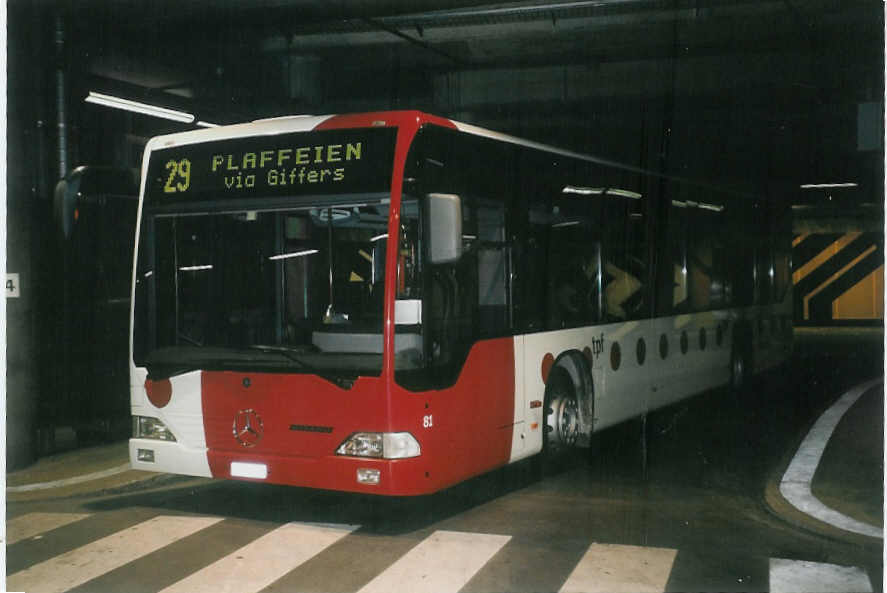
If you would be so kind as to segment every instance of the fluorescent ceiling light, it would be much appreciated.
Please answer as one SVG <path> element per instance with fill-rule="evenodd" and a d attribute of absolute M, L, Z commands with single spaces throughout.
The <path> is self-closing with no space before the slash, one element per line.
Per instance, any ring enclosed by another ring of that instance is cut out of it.
<path fill-rule="evenodd" d="M 271 256 L 267 259 L 272 260 L 279 260 L 293 258 L 313 254 L 320 252 L 316 249 L 303 250 L 305 251 L 294 252 Z"/>
<path fill-rule="evenodd" d="M 698 208 L 712 211 L 716 212 L 720 212 L 724 210 L 724 206 L 722 205 L 703 203 L 698 203 Z"/>
<path fill-rule="evenodd" d="M 387 233 L 383 234 L 377 235 L 370 239 L 371 242 L 375 242 L 380 240 L 383 239 L 387 239 L 388 235 Z"/>
<path fill-rule="evenodd" d="M 567 185 L 562 189 L 562 193 L 568 194 L 585 195 L 605 195 L 629 198 L 630 199 L 642 199 L 642 194 L 628 190 L 616 188 L 593 188 Z"/>
<path fill-rule="evenodd" d="M 803 184 L 799 187 L 802 189 L 822 189 L 845 188 L 853 188 L 858 187 L 858 183 L 847 182 L 849 183 L 831 183 L 809 184 Z"/>
<path fill-rule="evenodd" d="M 616 196 L 623 197 L 631 199 L 642 199 L 642 194 L 628 190 L 622 189 L 617 189 L 609 188 L 606 190 L 606 194 Z"/>
<path fill-rule="evenodd" d="M 100 93 L 90 91 L 85 101 L 91 103 L 104 106 L 171 120 L 183 123 L 193 123 L 195 118 L 192 114 L 151 105 Z"/>
<path fill-rule="evenodd" d="M 581 221 L 575 220 L 573 221 L 568 221 L 557 223 L 552 225 L 552 228 L 561 228 L 573 226 L 577 226 L 581 224 Z"/>
<path fill-rule="evenodd" d="M 208 128 L 220 127 L 220 124 L 211 123 L 206 121 L 198 120 L 195 124 L 196 126 Z"/>
<path fill-rule="evenodd" d="M 213 265 L 196 265 L 194 266 L 190 266 L 180 267 L 178 271 L 198 271 L 209 270 L 213 269 Z"/>

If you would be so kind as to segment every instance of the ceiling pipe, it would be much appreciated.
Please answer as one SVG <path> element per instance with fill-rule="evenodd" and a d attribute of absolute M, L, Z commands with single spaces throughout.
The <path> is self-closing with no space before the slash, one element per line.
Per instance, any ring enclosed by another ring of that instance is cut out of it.
<path fill-rule="evenodd" d="M 560 11 L 574 11 L 578 10 L 639 4 L 651 4 L 649 0 L 576 0 L 578 1 L 557 2 L 541 4 L 508 6 L 499 5 L 486 7 L 472 7 L 456 9 L 449 9 L 384 17 L 378 17 L 374 20 L 390 25 L 395 25 L 401 21 L 407 21 L 412 24 L 418 21 L 438 21 L 444 19 L 484 18 L 495 17 L 515 17 L 532 16 L 548 20 L 553 18 L 553 14 Z"/>
<path fill-rule="evenodd" d="M 56 102 L 58 138 L 58 178 L 62 179 L 66 177 L 68 171 L 67 136 L 66 84 L 64 67 L 65 61 L 65 34 L 63 17 L 58 13 L 55 17 L 56 82 Z"/>

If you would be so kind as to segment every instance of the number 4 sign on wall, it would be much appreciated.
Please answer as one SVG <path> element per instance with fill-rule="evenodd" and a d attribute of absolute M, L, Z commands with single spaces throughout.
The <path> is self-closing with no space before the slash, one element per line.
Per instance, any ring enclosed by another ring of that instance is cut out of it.
<path fill-rule="evenodd" d="M 6 273 L 6 287 L 5 294 L 7 298 L 16 298 L 20 297 L 20 288 L 19 273 Z"/>

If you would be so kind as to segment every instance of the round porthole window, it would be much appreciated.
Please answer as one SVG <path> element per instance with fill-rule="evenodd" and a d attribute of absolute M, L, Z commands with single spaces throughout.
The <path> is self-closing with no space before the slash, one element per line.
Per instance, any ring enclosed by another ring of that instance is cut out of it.
<path fill-rule="evenodd" d="M 680 346 L 682 354 L 686 354 L 688 352 L 689 342 L 688 336 L 686 331 L 682 331 L 680 342 Z"/>
<path fill-rule="evenodd" d="M 643 338 L 639 338 L 637 344 L 636 350 L 637 362 L 639 365 L 643 365 L 645 360 L 646 352 L 646 346 L 645 342 Z"/>
<path fill-rule="evenodd" d="M 613 342 L 611 348 L 610 357 L 611 367 L 614 371 L 618 370 L 621 364 L 621 349 L 618 342 Z"/>
<path fill-rule="evenodd" d="M 707 337 L 706 328 L 702 327 L 699 332 L 699 342 L 700 350 L 705 350 L 707 343 Z"/>
<path fill-rule="evenodd" d="M 659 349 L 660 357 L 664 360 L 668 355 L 669 346 L 667 336 L 663 333 L 660 338 L 659 345 Z"/>

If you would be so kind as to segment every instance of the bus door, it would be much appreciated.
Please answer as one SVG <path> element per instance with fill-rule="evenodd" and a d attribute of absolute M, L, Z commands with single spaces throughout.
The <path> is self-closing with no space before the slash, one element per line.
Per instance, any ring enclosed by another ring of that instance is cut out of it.
<path fill-rule="evenodd" d="M 618 348 L 619 356 L 612 356 L 605 366 L 603 395 L 596 397 L 596 416 L 611 424 L 645 412 L 649 407 L 652 376 L 649 363 L 653 357 L 655 345 L 651 340 L 650 254 L 648 247 L 648 209 L 644 195 L 631 185 L 621 184 L 605 188 L 601 195 L 603 228 L 602 241 L 602 311 L 609 349 Z"/>

